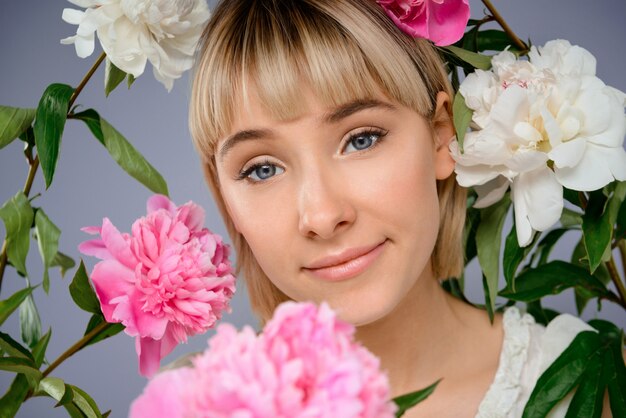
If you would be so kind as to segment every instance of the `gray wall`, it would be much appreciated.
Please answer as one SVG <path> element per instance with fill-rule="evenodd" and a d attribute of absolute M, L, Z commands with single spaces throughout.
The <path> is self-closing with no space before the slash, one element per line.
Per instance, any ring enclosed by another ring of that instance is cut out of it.
<path fill-rule="evenodd" d="M 207 224 L 219 234 L 226 234 L 203 181 L 198 162 L 191 145 L 187 125 L 188 79 L 178 80 L 169 95 L 148 70 L 129 91 L 122 87 L 105 100 L 103 92 L 103 70 L 99 71 L 77 101 L 85 107 L 94 107 L 136 146 L 163 175 L 168 182 L 173 200 L 180 204 L 192 199 L 208 210 Z M 126 175 L 112 160 L 82 124 L 71 120 L 66 126 L 55 183 L 33 203 L 43 207 L 49 216 L 62 230 L 60 250 L 78 257 L 77 244 L 87 237 L 78 230 L 81 226 L 98 224 L 107 215 L 121 230 L 128 230 L 132 221 L 145 211 L 145 202 L 151 193 Z M 62 9 L 73 5 L 63 0 L 1 0 L 0 5 L 0 104 L 25 107 L 35 107 L 45 87 L 53 81 L 77 85 L 99 53 L 98 46 L 93 57 L 82 60 L 76 57 L 73 46 L 60 45 L 59 40 L 74 33 L 76 27 L 61 22 Z M 598 74 L 608 84 L 626 91 L 626 48 L 622 45 L 626 38 L 626 3 L 622 0 L 603 0 L 596 2 L 584 0 L 493 1 L 518 34 L 526 40 L 532 33 L 532 43 L 540 45 L 551 39 L 565 38 L 588 49 L 598 58 Z M 130 403 L 141 391 L 146 381 L 136 373 L 136 358 L 132 339 L 121 334 L 103 343 L 88 348 L 60 367 L 54 374 L 92 394 L 103 409 L 113 409 L 113 416 L 125 416 Z M 50 295 L 37 290 L 36 299 L 46 328 L 53 327 L 53 334 L 47 358 L 52 360 L 82 335 L 89 316 L 73 305 L 67 290 L 70 278 L 61 279 L 57 271 L 52 271 Z M 23 184 L 28 169 L 21 156 L 21 145 L 18 141 L 0 152 L 0 202 L 7 201 Z M 28 401 L 17 417 L 64 417 L 64 411 L 51 409 L 53 403 L 50 399 L 41 398 Z M 241 285 L 233 304 L 233 313 L 223 319 L 238 326 L 256 323 L 247 306 L 245 293 Z M 25 285 L 23 281 L 9 268 L 2 291 L 2 299 Z M 189 352 L 203 350 L 207 336 L 192 338 L 188 345 L 179 347 L 168 360 Z M 468 273 L 469 297 L 480 301 L 482 291 L 475 265 Z M 550 303 L 562 311 L 575 312 L 570 293 L 551 299 Z M 626 325 L 624 314 L 616 307 L 606 304 L 601 316 Z M 35 283 L 41 276 L 37 250 L 33 245 L 28 265 Z M 2 331 L 18 336 L 18 325 L 15 318 L 4 325 Z M 10 375 L 0 372 L 0 393 L 8 387 Z M 472 0 L 473 16 L 480 17 L 482 8 L 480 2 Z M 43 191 L 42 176 L 38 174 L 33 193 Z M 572 246 L 565 243 L 560 249 L 566 258 Z M 585 313 L 586 318 L 596 316 L 591 306 Z M 90 258 L 87 262 L 90 268 L 95 260 Z M 4 228 L 0 225 L 0 236 L 4 236 Z"/>

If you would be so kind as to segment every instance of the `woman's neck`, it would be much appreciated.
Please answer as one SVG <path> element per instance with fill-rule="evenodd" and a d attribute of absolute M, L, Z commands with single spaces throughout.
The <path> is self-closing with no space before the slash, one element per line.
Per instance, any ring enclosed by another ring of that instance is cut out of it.
<path fill-rule="evenodd" d="M 401 303 L 388 315 L 373 323 L 357 328 L 356 338 L 371 351 L 380 358 L 382 368 L 388 371 L 393 396 L 424 388 L 441 378 L 447 379 L 446 386 L 450 386 L 454 379 L 479 373 L 486 369 L 497 368 L 502 338 L 502 333 L 499 316 L 493 326 L 489 322 L 487 314 L 449 295 L 434 278 L 431 271 L 427 269 Z"/>

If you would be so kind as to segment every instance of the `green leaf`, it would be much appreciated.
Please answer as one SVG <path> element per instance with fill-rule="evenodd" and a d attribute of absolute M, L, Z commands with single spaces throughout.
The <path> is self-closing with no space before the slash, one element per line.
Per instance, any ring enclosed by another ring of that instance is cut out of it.
<path fill-rule="evenodd" d="M 87 342 L 85 346 L 91 345 L 101 341 L 105 339 L 115 335 L 124 330 L 124 326 L 120 323 L 108 323 L 101 331 Z M 92 331 L 94 328 L 104 322 L 106 322 L 102 314 L 94 314 L 90 319 L 86 330 L 85 335 Z"/>
<path fill-rule="evenodd" d="M 60 273 L 63 278 L 65 274 L 69 269 L 71 269 L 75 266 L 75 262 L 72 258 L 61 252 L 57 252 L 54 257 L 49 267 L 60 267 Z"/>
<path fill-rule="evenodd" d="M 106 61 L 105 72 L 105 96 L 108 97 L 111 92 L 125 79 L 127 74 L 114 65 L 107 57 Z"/>
<path fill-rule="evenodd" d="M 578 384 L 589 362 L 600 346 L 600 337 L 595 331 L 583 331 L 577 335 L 568 347 L 545 371 L 537 381 L 523 412 L 522 418 L 545 418 L 551 409 Z"/>
<path fill-rule="evenodd" d="M 537 323 L 547 326 L 553 319 L 557 317 L 561 313 L 554 310 L 545 308 L 541 306 L 541 300 L 529 302 L 527 304 L 527 313 L 531 314 L 534 318 Z"/>
<path fill-rule="evenodd" d="M 91 396 L 81 389 L 73 385 L 69 385 L 74 393 L 74 398 L 72 402 L 89 418 L 102 418 L 102 415 L 96 403 Z"/>
<path fill-rule="evenodd" d="M 401 417 L 409 409 L 413 407 L 427 398 L 432 394 L 441 380 L 441 378 L 431 385 L 423 389 L 403 395 L 394 398 L 392 401 L 397 405 L 398 409 L 396 413 L 396 418 Z"/>
<path fill-rule="evenodd" d="M 491 67 L 491 59 L 492 57 L 473 52 L 451 45 L 442 48 L 450 52 L 463 61 L 471 65 L 475 68 L 485 70 L 489 70 Z"/>
<path fill-rule="evenodd" d="M 33 355 L 36 367 L 40 368 L 43 363 L 45 358 L 45 354 L 51 337 L 51 329 L 49 329 L 47 333 L 39 340 L 32 350 L 32 355 Z"/>
<path fill-rule="evenodd" d="M 500 250 L 502 238 L 502 230 L 507 212 L 511 203 L 507 194 L 505 197 L 495 204 L 481 210 L 481 220 L 476 233 L 476 242 L 478 259 L 482 270 L 485 276 L 488 289 L 488 296 L 490 308 L 494 310 L 497 293 L 499 274 L 499 270 Z"/>
<path fill-rule="evenodd" d="M 0 325 L 2 325 L 5 321 L 20 305 L 32 292 L 35 288 L 29 287 L 17 292 L 5 300 L 0 301 Z"/>
<path fill-rule="evenodd" d="M 607 250 L 610 249 L 610 245 L 613 228 L 607 216 L 603 216 L 607 201 L 607 199 L 601 191 L 591 192 L 586 210 L 583 216 L 583 221 L 582 225 L 585 247 L 590 265 L 590 271 L 592 274 L 602 261 Z"/>
<path fill-rule="evenodd" d="M 521 262 L 523 261 L 533 248 L 540 234 L 536 234 L 531 244 L 530 244 L 525 247 L 520 247 L 517 236 L 517 230 L 515 224 L 513 224 L 509 233 L 506 238 L 503 259 L 503 271 L 506 282 L 515 290 L 515 275 Z"/>
<path fill-rule="evenodd" d="M 100 117 L 92 108 L 74 115 L 73 117 L 84 121 L 97 139 L 103 144 L 113 158 L 126 172 L 153 192 L 168 195 L 168 190 L 166 182 L 154 167 L 148 163 L 142 155 L 114 128 L 104 119 Z"/>
<path fill-rule="evenodd" d="M 32 348 L 39 340 L 41 336 L 41 320 L 32 295 L 33 294 L 29 294 L 20 306 L 20 312 L 19 310 L 21 335 L 22 341 Z"/>
<path fill-rule="evenodd" d="M 48 268 L 51 267 L 58 250 L 58 243 L 61 231 L 47 216 L 43 210 L 40 208 L 36 210 L 35 221 L 35 226 L 39 251 L 41 255 L 44 266 L 43 288 L 47 294 L 49 290 L 49 279 Z"/>
<path fill-rule="evenodd" d="M 130 88 L 135 81 L 136 79 L 133 75 L 129 73 L 127 76 L 127 86 L 129 90 Z"/>
<path fill-rule="evenodd" d="M 547 262 L 550 254 L 556 243 L 568 230 L 568 229 L 561 228 L 552 230 L 540 241 L 537 247 L 537 253 L 540 257 L 537 265 L 542 265 Z"/>
<path fill-rule="evenodd" d="M 509 47 L 510 52 L 514 52 L 518 50 L 513 44 L 513 43 L 509 37 L 504 31 L 492 29 L 485 30 L 477 32 L 477 47 L 478 51 L 502 51 Z"/>
<path fill-rule="evenodd" d="M 565 418 L 576 418 L 580 417 L 591 418 L 599 418 L 601 414 L 605 387 L 602 381 L 603 367 L 603 359 L 598 354 L 589 360 L 588 365 L 581 379 L 580 384 L 576 391 L 568 408 Z"/>
<path fill-rule="evenodd" d="M 10 143 L 28 129 L 32 123 L 35 116 L 35 109 L 27 109 L 4 106 L 0 106 L 0 149 L 1 149 Z"/>
<path fill-rule="evenodd" d="M 0 370 L 23 374 L 36 380 L 41 379 L 42 375 L 40 371 L 36 368 L 32 360 L 21 357 L 2 357 L 0 360 Z"/>
<path fill-rule="evenodd" d="M 626 391 L 623 389 L 626 388 L 626 366 L 623 359 L 620 344 L 618 347 L 614 347 L 610 352 L 612 366 L 607 369 L 612 372 L 607 378 L 607 382 L 609 395 L 609 399 L 611 410 L 613 417 L 626 417 Z"/>
<path fill-rule="evenodd" d="M 46 377 L 40 380 L 37 390 L 38 395 L 44 394 L 49 396 L 57 401 L 57 406 L 65 405 L 73 400 L 73 393 L 70 387 L 62 379 L 55 377 Z"/>
<path fill-rule="evenodd" d="M 24 347 L 19 343 L 13 339 L 10 335 L 0 332 L 0 349 L 6 353 L 11 357 L 21 357 L 33 361 L 33 355 Z"/>
<path fill-rule="evenodd" d="M 0 418 L 14 418 L 27 395 L 30 387 L 27 378 L 22 374 L 18 374 L 13 381 L 9 389 L 6 393 L 0 400 Z"/>
<path fill-rule="evenodd" d="M 464 138 L 468 128 L 469 128 L 472 117 L 472 111 L 466 104 L 465 100 L 460 91 L 457 91 L 454 98 L 453 107 L 453 121 L 460 150 L 462 151 L 463 149 Z"/>
<path fill-rule="evenodd" d="M 100 304 L 95 292 L 91 286 L 84 264 L 81 259 L 81 262 L 69 287 L 71 296 L 75 303 L 82 309 L 91 313 L 100 314 Z"/>
<path fill-rule="evenodd" d="M 608 291 L 604 285 L 584 268 L 559 260 L 555 260 L 533 269 L 529 269 L 523 272 L 517 277 L 515 290 L 508 286 L 500 292 L 501 296 L 517 301 L 529 302 L 537 300 L 547 295 L 557 294 L 566 289 L 576 286 L 582 287 L 593 293 L 595 296 L 602 297 L 607 295 Z"/>
<path fill-rule="evenodd" d="M 570 227 L 579 226 L 582 224 L 582 216 L 580 213 L 564 207 L 562 214 L 560 218 L 560 222 L 563 227 L 566 228 Z"/>
<path fill-rule="evenodd" d="M 28 253 L 30 240 L 30 231 L 33 221 L 34 213 L 26 196 L 20 191 L 0 208 L 0 218 L 4 221 L 7 236 L 6 237 L 7 253 L 8 259 L 11 263 L 21 275 L 26 276 L 26 257 Z"/>
<path fill-rule="evenodd" d="M 74 90 L 70 85 L 60 84 L 55 83 L 47 87 L 41 98 L 37 109 L 35 122 L 33 126 L 38 155 L 47 188 L 51 186 L 59 154 L 61 141 L 68 110 L 69 102 Z"/>

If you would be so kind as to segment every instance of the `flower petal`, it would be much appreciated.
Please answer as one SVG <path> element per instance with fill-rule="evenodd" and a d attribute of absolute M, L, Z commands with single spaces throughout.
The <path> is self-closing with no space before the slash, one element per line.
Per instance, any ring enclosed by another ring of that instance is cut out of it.
<path fill-rule="evenodd" d="M 560 184 L 570 189 L 580 191 L 591 191 L 599 189 L 603 187 L 614 179 L 613 169 L 618 176 L 622 178 L 624 171 L 625 163 L 624 150 L 621 148 L 607 148 L 587 142 L 583 156 L 577 165 L 573 167 L 555 167 L 555 171 L 556 177 Z"/>
<path fill-rule="evenodd" d="M 587 139 L 583 137 L 578 137 L 573 140 L 562 143 L 554 148 L 548 153 L 548 157 L 553 160 L 556 167 L 558 168 L 569 167 L 573 167 L 579 164 L 585 152 Z"/>
<path fill-rule="evenodd" d="M 478 197 L 473 206 L 476 208 L 485 208 L 499 201 L 504 195 L 511 183 L 511 181 L 505 177 L 500 176 L 483 185 L 479 185 L 473 186 L 477 193 Z"/>
<path fill-rule="evenodd" d="M 470 10 L 468 0 L 449 0 L 440 2 L 431 1 L 427 3 L 428 5 L 429 19 L 428 23 L 429 39 L 439 46 L 443 46 L 450 45 L 462 38 L 468 21 L 470 16 Z"/>
<path fill-rule="evenodd" d="M 166 196 L 160 194 L 156 194 L 148 199 L 147 204 L 147 214 L 151 213 L 160 209 L 164 209 L 173 214 L 176 212 L 176 205 Z"/>
<path fill-rule="evenodd" d="M 139 373 L 143 376 L 150 378 L 158 371 L 160 364 L 161 341 L 146 337 L 137 337 L 135 341 L 136 350 L 139 360 Z"/>
<path fill-rule="evenodd" d="M 116 260 L 112 259 L 99 262 L 95 265 L 90 277 L 94 285 L 96 293 L 100 302 L 103 313 L 107 322 L 121 322 L 112 316 L 116 306 L 110 302 L 117 297 L 124 296 L 130 293 L 134 287 L 134 282 L 135 278 L 134 271 L 123 265 Z"/>

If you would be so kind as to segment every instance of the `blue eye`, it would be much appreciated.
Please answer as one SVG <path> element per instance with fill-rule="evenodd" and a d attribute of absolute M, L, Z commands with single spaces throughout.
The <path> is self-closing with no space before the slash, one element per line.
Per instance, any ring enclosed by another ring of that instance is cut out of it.
<path fill-rule="evenodd" d="M 367 130 L 369 131 L 360 132 L 352 135 L 346 143 L 343 151 L 349 153 L 359 151 L 363 151 L 371 148 L 377 145 L 382 139 L 382 137 L 387 133 L 377 130 Z"/>
<path fill-rule="evenodd" d="M 262 162 L 264 163 L 255 164 L 246 169 L 240 173 L 239 178 L 242 179 L 246 178 L 253 182 L 261 182 L 271 178 L 276 175 L 284 172 L 284 169 L 276 165 L 269 162 Z"/>

